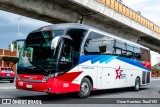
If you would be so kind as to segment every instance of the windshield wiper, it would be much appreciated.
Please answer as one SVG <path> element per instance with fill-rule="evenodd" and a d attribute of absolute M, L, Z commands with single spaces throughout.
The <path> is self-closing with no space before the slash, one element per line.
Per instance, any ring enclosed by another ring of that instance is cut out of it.
<path fill-rule="evenodd" d="M 25 68 L 33 69 L 37 68 L 35 67 L 37 66 L 42 69 L 48 73 L 48 70 L 47 70 L 40 65 L 36 65 L 32 66 L 28 66 Z"/>
<path fill-rule="evenodd" d="M 37 66 L 44 70 L 44 71 L 48 73 L 49 71 L 44 68 L 40 65 L 35 65 Z"/>
<path fill-rule="evenodd" d="M 51 70 L 50 72 L 51 69 L 46 69 L 40 65 L 36 64 L 33 64 L 32 62 L 32 66 L 28 66 L 25 68 L 32 69 L 33 70 L 38 68 L 43 70 L 43 72 L 44 70 L 46 75 L 47 75 L 51 73 Z"/>
<path fill-rule="evenodd" d="M 37 67 L 33 66 L 28 66 L 25 68 L 34 69 Z"/>

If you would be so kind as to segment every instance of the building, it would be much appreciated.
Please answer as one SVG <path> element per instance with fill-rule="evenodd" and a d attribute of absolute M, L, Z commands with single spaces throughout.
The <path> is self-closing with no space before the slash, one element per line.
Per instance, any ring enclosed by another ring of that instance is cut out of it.
<path fill-rule="evenodd" d="M 152 76 L 155 77 L 160 77 L 160 63 L 157 64 L 152 67 Z"/>
<path fill-rule="evenodd" d="M 5 67 L 7 67 L 7 65 L 2 59 L 3 56 L 16 56 L 16 51 L 12 52 L 10 50 L 0 49 L 0 66 Z M 16 70 L 16 64 L 12 67 L 15 72 Z M 10 64 L 10 66 L 11 66 L 11 65 Z"/>

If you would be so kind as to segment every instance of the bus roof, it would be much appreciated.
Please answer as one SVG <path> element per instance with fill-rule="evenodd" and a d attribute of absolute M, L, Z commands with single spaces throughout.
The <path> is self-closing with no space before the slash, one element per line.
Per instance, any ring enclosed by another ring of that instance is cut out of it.
<path fill-rule="evenodd" d="M 64 23 L 60 24 L 56 24 L 42 27 L 32 32 L 43 31 L 47 30 L 45 31 L 50 30 L 54 30 L 52 29 L 56 30 L 54 29 L 62 30 L 60 29 L 64 30 L 70 28 L 77 28 L 89 30 L 91 27 L 83 24 L 75 23 Z"/>
<path fill-rule="evenodd" d="M 91 27 L 87 25 L 76 23 L 63 23 L 61 24 L 56 24 L 42 27 L 32 32 L 32 33 L 35 32 L 44 31 L 51 30 L 55 29 L 54 30 L 58 29 L 56 30 L 64 30 L 70 28 L 75 28 L 84 29 L 97 32 L 97 33 L 104 34 L 105 35 L 121 41 L 129 44 L 132 45 L 139 47 L 141 47 L 149 50 L 150 49 L 141 45 L 128 40 L 117 36 L 109 33 L 107 32 L 102 31 L 93 27 Z"/>

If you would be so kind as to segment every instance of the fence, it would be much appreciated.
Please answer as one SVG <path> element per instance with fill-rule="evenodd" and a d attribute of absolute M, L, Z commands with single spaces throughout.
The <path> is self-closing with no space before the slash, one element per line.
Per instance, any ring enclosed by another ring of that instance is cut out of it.
<path fill-rule="evenodd" d="M 0 49 L 0 66 L 7 67 L 7 65 L 2 59 L 3 56 L 16 56 L 16 51 L 12 52 L 9 50 Z M 14 71 L 16 71 L 16 65 L 14 65 L 13 68 Z"/>
<path fill-rule="evenodd" d="M 102 4 L 113 9 L 118 12 L 124 15 L 137 22 L 154 31 L 158 33 L 160 33 L 160 27 L 144 17 L 139 13 L 141 12 L 137 12 L 129 8 L 123 4 L 119 2 L 116 0 L 95 0 Z"/>

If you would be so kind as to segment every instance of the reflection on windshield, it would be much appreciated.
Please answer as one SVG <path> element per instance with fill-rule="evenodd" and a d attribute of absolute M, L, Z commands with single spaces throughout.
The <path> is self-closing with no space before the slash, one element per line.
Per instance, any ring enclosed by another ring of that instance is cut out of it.
<path fill-rule="evenodd" d="M 23 69 L 22 68 L 26 69 L 27 68 L 37 69 L 43 68 L 44 71 L 49 71 L 47 70 L 51 69 L 53 70 L 55 67 L 56 58 L 57 53 L 57 49 L 53 50 L 51 50 L 51 42 L 53 38 L 54 37 L 59 35 L 63 35 L 63 30 L 56 30 L 54 31 L 46 31 L 33 33 L 29 34 L 24 45 L 21 53 L 20 58 L 18 65 L 18 69 L 19 68 Z"/>

